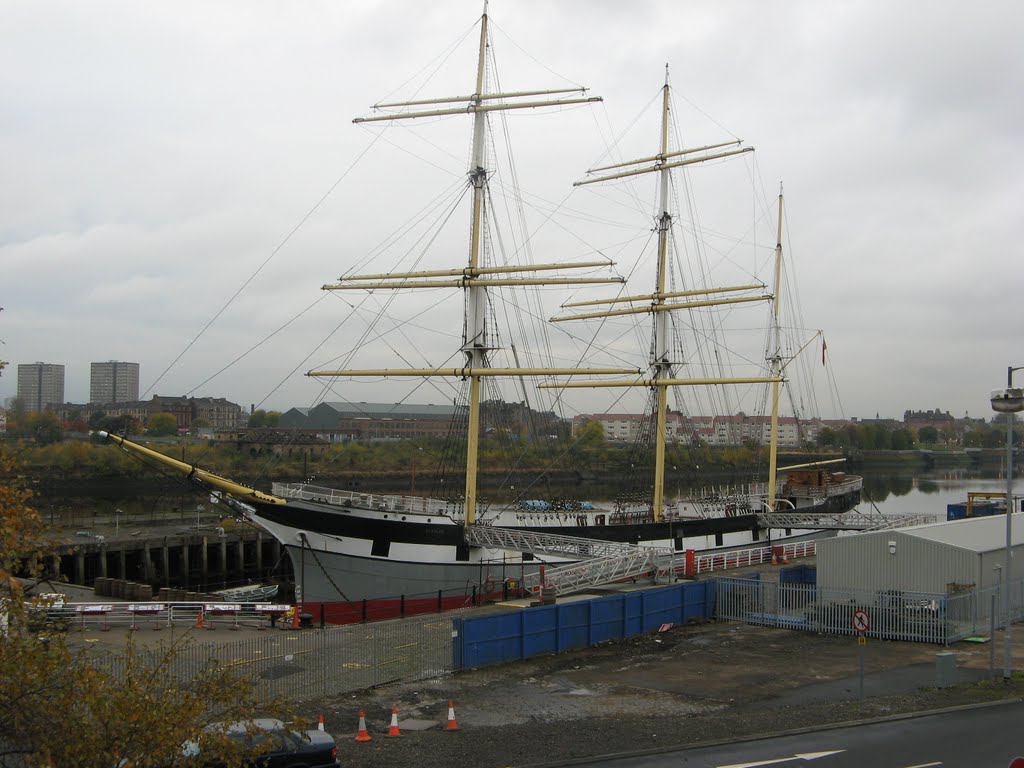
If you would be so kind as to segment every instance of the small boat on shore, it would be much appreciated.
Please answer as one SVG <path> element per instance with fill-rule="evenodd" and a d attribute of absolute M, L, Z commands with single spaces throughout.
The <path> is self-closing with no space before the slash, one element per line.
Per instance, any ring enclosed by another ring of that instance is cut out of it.
<path fill-rule="evenodd" d="M 254 584 L 220 590 L 210 593 L 213 597 L 224 602 L 237 603 L 258 603 L 273 599 L 277 594 L 279 589 L 278 585 Z"/>

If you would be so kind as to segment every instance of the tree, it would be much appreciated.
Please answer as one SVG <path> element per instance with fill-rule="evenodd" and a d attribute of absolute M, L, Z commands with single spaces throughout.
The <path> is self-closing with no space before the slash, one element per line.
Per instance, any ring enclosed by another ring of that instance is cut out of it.
<path fill-rule="evenodd" d="M 138 419 L 127 414 L 115 416 L 106 416 L 99 420 L 96 426 L 91 428 L 105 431 L 111 433 L 123 435 L 136 434 L 141 433 L 142 429 L 142 424 Z"/>
<path fill-rule="evenodd" d="M 256 409 L 250 416 L 247 422 L 247 428 L 272 428 L 277 426 L 282 414 L 277 411 L 266 411 L 262 409 Z"/>
<path fill-rule="evenodd" d="M 106 413 L 101 410 L 97 410 L 90 415 L 87 423 L 90 430 L 99 430 L 103 428 L 101 425 L 106 418 Z"/>
<path fill-rule="evenodd" d="M 18 481 L 19 467 L 0 445 L 0 695 L 0 766 L 148 766 L 180 764 L 182 742 L 202 734 L 205 739 L 203 759 L 224 758 L 228 764 L 239 764 L 231 744 L 202 730 L 213 722 L 250 720 L 256 711 L 284 714 L 281 703 L 260 704 L 256 683 L 213 661 L 197 673 L 183 673 L 175 664 L 189 638 L 159 648 L 156 652 L 139 650 L 129 639 L 117 655 L 101 658 L 63 632 L 38 630 L 38 612 L 48 604 L 30 596 L 25 578 L 41 575 L 44 556 L 52 552 L 41 517 L 30 505 L 31 493 Z"/>
<path fill-rule="evenodd" d="M 913 448 L 914 442 L 912 435 L 908 429 L 899 429 L 892 432 L 890 438 L 892 450 L 908 450 Z"/>
<path fill-rule="evenodd" d="M 24 437 L 34 438 L 40 444 L 45 445 L 60 442 L 63 437 L 63 427 L 55 414 L 49 411 L 42 411 L 29 414 L 24 420 L 21 432 Z"/>
<path fill-rule="evenodd" d="M 938 430 L 933 426 L 925 426 L 920 429 L 918 433 L 918 438 L 921 443 L 928 444 L 934 444 L 938 442 L 939 436 Z"/>
<path fill-rule="evenodd" d="M 166 412 L 161 412 L 150 417 L 147 424 L 147 430 L 149 434 L 156 436 L 167 436 L 177 434 L 177 421 L 174 415 Z"/>
<path fill-rule="evenodd" d="M 983 432 L 976 430 L 973 430 L 966 432 L 963 438 L 963 445 L 966 447 L 981 447 L 983 443 L 984 437 Z"/>

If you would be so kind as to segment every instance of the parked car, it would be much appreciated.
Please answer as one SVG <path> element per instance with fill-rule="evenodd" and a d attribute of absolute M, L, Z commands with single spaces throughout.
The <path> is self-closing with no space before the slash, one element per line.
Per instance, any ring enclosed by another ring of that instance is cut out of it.
<path fill-rule="evenodd" d="M 244 757 L 242 765 L 253 768 L 338 768 L 336 742 L 330 734 L 317 730 L 295 731 L 278 719 L 260 718 L 252 721 L 227 724 L 216 724 L 208 728 L 204 740 L 222 735 L 232 741 Z M 182 754 L 191 765 L 204 765 L 213 768 L 224 764 L 218 760 L 202 761 L 202 749 L 199 741 L 188 741 L 182 747 Z"/>

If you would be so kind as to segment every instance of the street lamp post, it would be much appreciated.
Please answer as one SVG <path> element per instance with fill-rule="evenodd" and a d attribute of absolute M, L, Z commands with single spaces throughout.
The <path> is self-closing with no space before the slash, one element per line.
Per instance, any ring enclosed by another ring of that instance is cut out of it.
<path fill-rule="evenodd" d="M 1012 570 L 1011 560 L 1012 556 L 1013 475 L 1013 434 L 1014 414 L 1024 409 L 1024 390 L 1012 387 L 1013 372 L 1024 368 L 1024 367 L 1007 367 L 1007 389 L 992 390 L 991 397 L 992 408 L 997 412 L 1007 414 L 1007 442 L 1006 475 L 1007 480 L 1006 503 L 1005 568 L 1004 570 L 1003 609 L 1006 621 L 1004 633 L 1004 682 L 1009 682 L 1012 674 L 1012 656 L 1010 598 Z"/>

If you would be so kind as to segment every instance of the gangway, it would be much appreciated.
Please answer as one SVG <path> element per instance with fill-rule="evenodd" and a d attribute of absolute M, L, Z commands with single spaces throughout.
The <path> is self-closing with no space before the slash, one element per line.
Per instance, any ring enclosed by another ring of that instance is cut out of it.
<path fill-rule="evenodd" d="M 805 529 L 867 531 L 886 530 L 924 524 L 936 523 L 937 518 L 933 515 L 888 515 L 877 512 L 866 512 L 854 511 L 838 513 L 788 512 L 763 513 L 758 515 L 759 525 L 766 528 L 781 529 Z"/>
<path fill-rule="evenodd" d="M 576 558 L 595 558 L 615 556 L 625 554 L 638 547 L 627 543 L 531 531 L 478 524 L 465 527 L 466 541 L 469 545 L 490 548 L 537 554 Z"/>
<path fill-rule="evenodd" d="M 543 578 L 539 572 L 526 574 L 523 586 L 529 592 L 538 592 L 542 586 L 550 587 L 556 595 L 569 594 L 585 587 L 597 586 L 640 576 L 658 569 L 658 563 L 672 557 L 672 550 L 665 548 L 632 545 L 628 543 L 498 527 L 479 524 L 465 527 L 466 543 L 475 546 L 570 558 L 578 558 L 578 562 L 546 568 Z"/>

